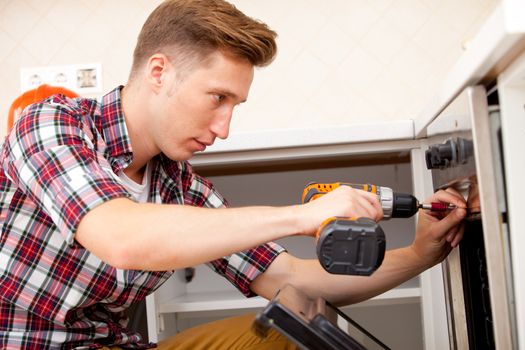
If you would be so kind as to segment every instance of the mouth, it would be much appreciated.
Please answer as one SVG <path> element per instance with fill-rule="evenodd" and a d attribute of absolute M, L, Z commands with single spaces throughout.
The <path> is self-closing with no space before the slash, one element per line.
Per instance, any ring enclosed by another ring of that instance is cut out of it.
<path fill-rule="evenodd" d="M 212 145 L 213 143 L 213 141 L 211 142 L 200 141 L 196 139 L 194 139 L 197 144 L 197 151 L 204 151 L 207 147 Z"/>

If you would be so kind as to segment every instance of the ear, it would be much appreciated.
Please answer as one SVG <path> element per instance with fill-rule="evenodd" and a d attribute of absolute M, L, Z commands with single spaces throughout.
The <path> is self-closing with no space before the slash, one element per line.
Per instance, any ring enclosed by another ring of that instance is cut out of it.
<path fill-rule="evenodd" d="M 172 68 L 169 60 L 167 56 L 163 54 L 158 53 L 151 56 L 148 60 L 146 67 L 146 80 L 154 92 L 158 93 L 161 89 L 167 82 L 167 77 L 169 72 Z"/>

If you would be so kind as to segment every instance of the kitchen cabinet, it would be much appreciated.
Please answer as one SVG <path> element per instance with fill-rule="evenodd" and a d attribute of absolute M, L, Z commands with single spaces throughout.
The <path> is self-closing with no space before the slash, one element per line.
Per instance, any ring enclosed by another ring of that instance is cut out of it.
<path fill-rule="evenodd" d="M 411 151 L 419 144 L 411 140 L 397 140 L 366 143 L 307 146 L 297 146 L 277 156 L 272 152 L 251 156 L 249 151 L 245 154 L 246 160 L 234 161 L 231 154 L 225 155 L 218 152 L 215 156 L 197 157 L 194 165 L 197 171 L 211 179 L 217 188 L 230 202 L 231 206 L 258 205 L 289 205 L 298 203 L 304 187 L 310 182 L 344 182 L 373 183 L 390 187 L 399 192 L 413 193 Z M 268 302 L 260 297 L 246 299 L 232 286 L 205 266 L 198 266 L 193 281 L 185 283 L 181 270 L 148 299 L 148 307 L 157 311 L 149 315 L 150 339 L 158 339 L 193 325 L 218 318 L 258 310 Z M 420 307 L 421 291 L 420 282 L 417 278 L 366 302 L 344 308 L 344 311 L 368 324 L 368 329 L 392 347 L 421 348 L 423 343 L 422 325 Z M 393 219 L 380 223 L 387 237 L 387 249 L 409 245 L 413 238 L 415 218 L 405 219 Z M 292 237 L 278 241 L 296 256 L 303 258 L 316 258 L 314 239 L 306 237 Z M 380 319 L 384 321 L 390 318 L 393 325 L 411 325 L 412 332 L 407 334 L 394 326 L 388 328 L 373 326 Z M 367 132 L 373 132 L 375 125 L 370 125 Z M 331 152 L 324 153 L 328 146 Z"/>

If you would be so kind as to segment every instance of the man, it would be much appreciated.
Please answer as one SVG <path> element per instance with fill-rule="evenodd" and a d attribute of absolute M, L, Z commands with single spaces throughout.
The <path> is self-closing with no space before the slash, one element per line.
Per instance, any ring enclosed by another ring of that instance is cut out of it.
<path fill-rule="evenodd" d="M 1 203 L 0 280 L 3 292 L 0 298 L 0 345 L 5 348 L 62 348 L 107 346 L 140 347 L 140 336 L 127 330 L 123 311 L 135 302 L 141 300 L 168 278 L 173 270 L 208 262 L 247 296 L 257 294 L 270 299 L 283 284 L 291 283 L 312 296 L 322 296 L 335 304 L 348 304 L 366 299 L 392 288 L 442 260 L 462 237 L 461 220 L 466 210 L 458 208 L 442 219 L 426 213 L 420 214 L 416 236 L 412 246 L 387 252 L 382 267 L 370 277 L 337 276 L 326 273 L 317 262 L 294 258 L 271 240 L 293 235 L 312 235 L 326 218 L 333 216 L 369 217 L 380 221 L 383 212 L 375 195 L 343 186 L 310 203 L 297 206 L 229 208 L 210 183 L 193 172 L 187 160 L 213 143 L 216 138 L 227 139 L 233 108 L 247 99 L 255 67 L 268 65 L 276 54 L 275 35 L 266 25 L 249 18 L 222 0 L 169 0 L 160 5 L 148 18 L 139 36 L 129 81 L 103 97 L 102 101 L 71 99 L 57 95 L 27 108 L 8 136 L 2 148 L 0 178 Z M 260 348 L 262 340 L 249 333 L 249 315 L 190 330 L 160 344 L 160 348 Z M 464 207 L 464 201 L 457 193 L 440 191 L 430 199 Z M 267 348 L 293 348 L 283 337 L 276 335 L 267 342 Z"/>

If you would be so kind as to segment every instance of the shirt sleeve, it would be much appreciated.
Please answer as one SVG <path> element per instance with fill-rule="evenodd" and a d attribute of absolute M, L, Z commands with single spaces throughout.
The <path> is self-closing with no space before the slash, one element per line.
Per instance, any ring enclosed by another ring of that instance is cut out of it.
<path fill-rule="evenodd" d="M 224 277 L 230 282 L 242 293 L 248 297 L 255 296 L 250 287 L 251 282 L 262 273 L 264 273 L 278 255 L 286 250 L 278 244 L 273 242 L 270 242 L 257 247 L 212 261 L 206 264 L 216 272 Z M 229 203 L 214 188 L 211 182 L 193 172 L 190 167 L 190 169 L 183 178 L 183 184 L 186 184 L 185 189 L 185 204 L 203 207 L 216 208 L 227 207 Z"/>
<path fill-rule="evenodd" d="M 80 221 L 86 213 L 106 201 L 120 197 L 129 197 L 128 193 L 116 178 L 110 165 L 104 157 L 103 150 L 97 150 L 94 138 L 94 132 L 85 116 L 80 115 L 79 111 L 67 105 L 56 96 L 54 100 L 50 100 L 28 107 L 15 125 L 14 130 L 9 135 L 3 148 L 2 165 L 9 179 L 34 202 L 43 212 L 49 216 L 68 244 L 74 244 L 74 235 Z"/>

